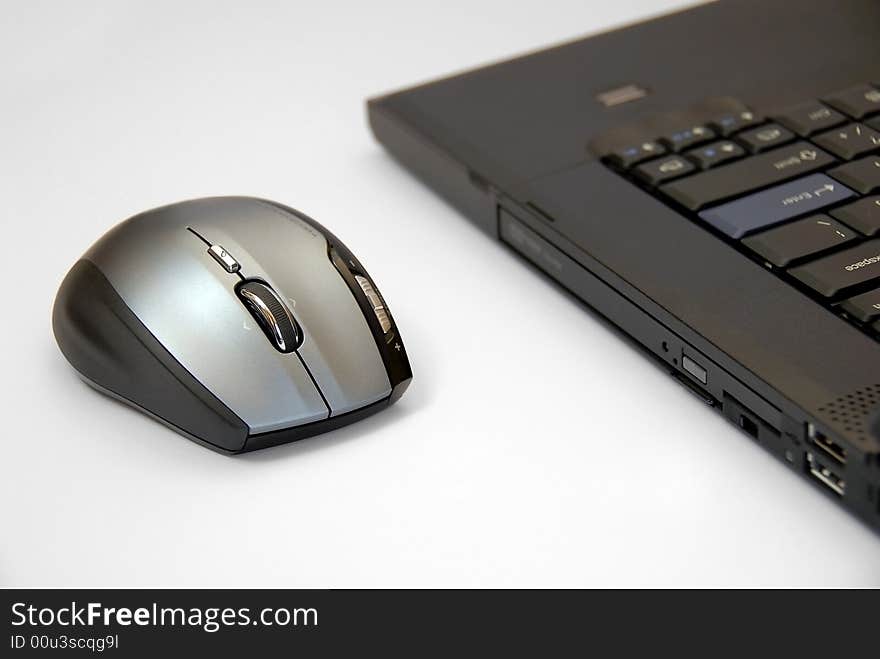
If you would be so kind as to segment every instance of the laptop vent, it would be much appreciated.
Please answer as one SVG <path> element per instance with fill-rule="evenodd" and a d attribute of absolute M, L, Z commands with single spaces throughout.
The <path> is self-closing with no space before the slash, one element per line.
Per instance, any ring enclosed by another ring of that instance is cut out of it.
<path fill-rule="evenodd" d="M 876 432 L 877 428 L 872 428 L 871 422 L 878 418 L 876 413 L 880 413 L 880 384 L 873 384 L 857 390 L 850 394 L 838 398 L 818 409 L 838 428 L 847 432 L 850 436 L 862 441 L 867 441 L 869 435 Z"/>

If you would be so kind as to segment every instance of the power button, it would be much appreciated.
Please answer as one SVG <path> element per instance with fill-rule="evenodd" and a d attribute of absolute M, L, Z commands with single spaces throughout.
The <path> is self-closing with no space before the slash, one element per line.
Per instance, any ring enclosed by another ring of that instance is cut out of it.
<path fill-rule="evenodd" d="M 240 265 L 221 245 L 214 244 L 209 247 L 208 252 L 220 265 L 230 273 L 235 273 L 240 269 Z"/>

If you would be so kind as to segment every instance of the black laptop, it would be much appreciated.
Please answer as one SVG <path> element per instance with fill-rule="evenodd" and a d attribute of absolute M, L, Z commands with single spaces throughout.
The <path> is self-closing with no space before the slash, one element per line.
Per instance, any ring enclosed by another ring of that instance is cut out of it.
<path fill-rule="evenodd" d="M 479 226 L 592 307 L 635 341 L 679 382 L 725 416 L 770 453 L 874 527 L 880 530 L 880 0 L 723 0 L 370 100 L 368 116 L 377 139 L 399 160 Z"/>

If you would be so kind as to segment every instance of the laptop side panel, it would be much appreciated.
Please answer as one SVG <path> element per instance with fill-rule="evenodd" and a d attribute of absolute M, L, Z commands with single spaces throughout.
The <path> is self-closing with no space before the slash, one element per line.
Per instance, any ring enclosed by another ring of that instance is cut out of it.
<path fill-rule="evenodd" d="M 593 47 L 588 40 L 369 102 L 370 125 L 380 142 L 399 160 L 470 219 L 598 311 L 643 348 L 677 378 L 789 466 L 880 530 L 880 345 L 720 240 L 609 170 L 587 153 L 590 113 L 585 109 L 583 125 L 554 122 L 558 110 L 535 105 L 517 121 L 531 121 L 531 132 L 512 148 L 495 148 L 505 129 L 512 143 L 526 130 L 512 120 L 483 134 L 476 129 L 494 112 L 499 117 L 537 64 L 528 61 L 553 59 L 560 89 L 576 84 L 571 72 L 583 69 L 581 54 Z M 827 22 L 838 34 L 823 46 L 824 54 L 841 42 L 841 60 L 815 71 L 821 86 L 834 79 L 832 69 L 839 69 L 841 88 L 879 65 L 880 55 L 864 64 L 862 55 L 880 54 L 880 44 L 865 42 L 858 21 L 880 16 L 880 6 L 868 0 L 850 0 L 834 5 L 805 0 L 801 8 L 803 36 Z M 601 35 L 609 61 L 647 30 L 656 39 L 683 31 L 720 29 L 718 22 L 738 15 L 735 25 L 752 23 L 739 14 L 761 8 L 770 19 L 783 17 L 793 5 L 783 2 L 721 2 L 615 33 Z M 562 130 L 583 154 L 577 159 L 569 147 L 546 151 L 535 145 L 543 134 L 556 143 Z M 788 34 L 764 46 L 768 60 L 781 41 L 799 43 L 798 35 Z M 727 92 L 754 103 L 741 79 Z M 848 399 L 864 399 L 863 412 L 842 412 Z M 760 75 L 765 87 L 791 64 Z M 800 94 L 811 85 L 799 80 L 782 94 Z M 707 95 L 697 83 L 688 90 L 692 99 Z M 831 465 L 830 477 L 816 461 L 819 455 Z M 842 35 L 852 23 L 855 36 L 845 44 Z M 846 451 L 845 465 L 832 456 L 842 448 Z M 656 110 L 657 98 L 642 107 L 649 113 Z M 626 116 L 638 114 L 637 100 Z M 812 91 L 795 100 L 809 100 Z M 734 55 L 719 54 L 719 62 Z"/>

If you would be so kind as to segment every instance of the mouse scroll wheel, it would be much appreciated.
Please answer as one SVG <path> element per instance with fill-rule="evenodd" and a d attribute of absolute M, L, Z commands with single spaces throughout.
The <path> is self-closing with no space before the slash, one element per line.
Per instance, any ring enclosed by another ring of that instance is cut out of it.
<path fill-rule="evenodd" d="M 237 294 L 277 350 L 284 353 L 293 352 L 302 343 L 302 333 L 287 306 L 279 295 L 269 286 L 262 281 L 250 280 L 242 282 L 237 288 Z"/>

